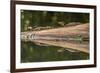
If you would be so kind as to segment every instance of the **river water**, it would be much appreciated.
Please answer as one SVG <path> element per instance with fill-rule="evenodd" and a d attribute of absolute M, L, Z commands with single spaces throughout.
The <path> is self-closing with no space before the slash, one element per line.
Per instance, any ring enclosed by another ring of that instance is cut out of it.
<path fill-rule="evenodd" d="M 56 61 L 62 61 L 77 60 L 85 60 L 89 59 L 89 54 L 81 52 L 71 52 L 67 50 L 65 50 L 66 48 L 59 47 L 55 46 L 45 45 L 41 44 L 43 45 L 39 44 L 41 45 L 32 42 L 26 41 L 28 42 L 22 41 L 21 42 L 21 62 L 25 63 L 28 62 L 41 62 Z"/>

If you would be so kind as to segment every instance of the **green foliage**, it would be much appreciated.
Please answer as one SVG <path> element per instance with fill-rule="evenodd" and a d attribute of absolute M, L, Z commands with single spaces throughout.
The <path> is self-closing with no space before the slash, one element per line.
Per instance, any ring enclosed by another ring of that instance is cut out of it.
<path fill-rule="evenodd" d="M 62 26 L 68 23 L 73 22 L 78 22 L 85 23 L 89 22 L 89 14 L 87 13 L 81 13 L 67 12 L 59 12 L 45 11 L 37 11 L 25 10 L 21 10 L 21 31 L 27 31 L 28 29 L 27 28 L 31 26 L 32 27 L 36 27 L 41 26 L 45 27 L 46 26 L 58 26 L 56 27 Z M 29 23 L 26 22 L 29 21 Z"/>

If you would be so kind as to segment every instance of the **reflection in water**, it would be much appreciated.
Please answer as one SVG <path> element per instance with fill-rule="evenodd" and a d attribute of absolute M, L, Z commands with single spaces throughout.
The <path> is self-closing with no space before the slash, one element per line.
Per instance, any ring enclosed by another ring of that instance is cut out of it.
<path fill-rule="evenodd" d="M 30 62 L 38 62 L 53 61 L 76 60 L 84 60 L 89 59 L 89 27 L 89 13 L 85 13 L 67 12 L 62 12 L 50 11 L 46 11 L 28 10 L 21 10 L 21 62 L 25 62 L 23 63 Z M 77 50 L 79 50 L 76 52 L 72 51 L 72 49 Z M 83 52 L 80 52 L 81 51 Z"/>
<path fill-rule="evenodd" d="M 53 61 L 57 61 L 72 60 L 80 60 L 89 59 L 89 54 L 84 53 L 80 52 L 70 52 L 66 50 L 65 49 L 65 48 L 53 46 L 36 45 L 35 43 L 31 42 L 25 42 L 21 41 L 21 62 L 38 62 Z"/>

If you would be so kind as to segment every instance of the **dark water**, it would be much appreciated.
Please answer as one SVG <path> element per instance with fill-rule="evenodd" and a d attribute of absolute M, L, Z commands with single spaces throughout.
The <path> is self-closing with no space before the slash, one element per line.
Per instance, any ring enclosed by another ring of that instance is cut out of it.
<path fill-rule="evenodd" d="M 40 62 L 55 61 L 60 61 L 75 60 L 84 60 L 89 59 L 89 54 L 84 53 L 80 52 L 70 52 L 61 47 L 51 46 L 46 45 L 48 46 L 41 45 L 43 46 L 39 45 L 34 44 L 36 43 L 30 42 L 25 42 L 21 41 L 21 62 L 25 62 L 23 63 L 30 62 Z"/>
<path fill-rule="evenodd" d="M 89 13 L 82 13 L 66 12 L 59 12 L 47 11 L 43 11 L 27 10 L 21 10 L 21 32 L 24 32 L 29 30 L 28 27 L 36 28 L 37 27 L 44 27 L 48 26 L 53 27 L 61 27 L 71 22 L 89 23 Z M 30 42 L 25 42 L 21 41 L 21 62 L 38 62 L 53 61 L 60 61 L 75 60 L 82 60 L 89 59 L 89 54 L 84 53 L 80 52 L 75 52 L 73 53 L 66 50 L 63 50 L 61 53 L 61 49 L 65 49 L 61 47 L 51 46 L 42 46 L 44 45 L 40 46 L 35 44 L 36 43 Z"/>

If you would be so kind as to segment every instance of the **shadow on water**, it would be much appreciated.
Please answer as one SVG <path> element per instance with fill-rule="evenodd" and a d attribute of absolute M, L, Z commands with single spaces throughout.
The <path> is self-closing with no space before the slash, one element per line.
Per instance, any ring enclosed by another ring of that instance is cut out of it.
<path fill-rule="evenodd" d="M 21 41 L 21 62 L 25 63 L 28 62 L 40 62 L 55 61 L 61 61 L 76 60 L 84 60 L 89 59 L 89 54 L 84 53 L 80 52 L 70 52 L 66 50 L 63 49 L 65 48 L 54 46 L 48 46 L 36 45 L 35 43 L 31 42 L 25 42 Z"/>

